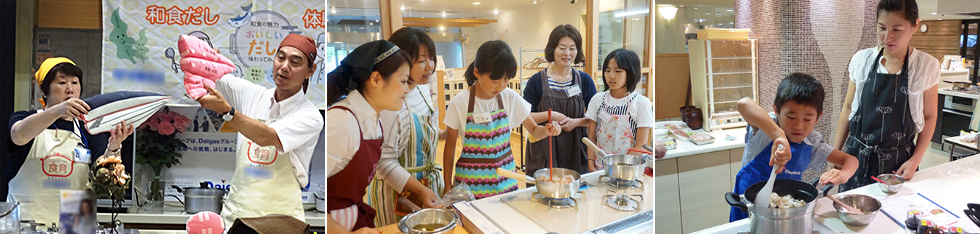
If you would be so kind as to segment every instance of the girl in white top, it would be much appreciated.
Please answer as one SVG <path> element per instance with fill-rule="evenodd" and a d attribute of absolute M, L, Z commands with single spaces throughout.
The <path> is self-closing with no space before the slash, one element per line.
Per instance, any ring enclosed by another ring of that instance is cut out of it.
<path fill-rule="evenodd" d="M 518 94 L 507 87 L 508 81 L 516 75 L 517 64 L 509 47 L 503 42 L 498 40 L 487 42 L 480 46 L 476 54 L 474 62 L 470 64 L 465 74 L 466 80 L 470 88 L 462 91 L 451 99 L 444 121 L 447 126 L 447 136 L 444 153 L 444 174 L 446 193 L 453 187 L 454 181 L 467 183 L 471 191 L 477 199 L 488 197 L 518 189 L 516 180 L 506 178 L 496 174 L 495 168 L 502 168 L 515 172 L 515 167 L 510 145 L 510 130 L 521 125 L 530 132 L 533 138 L 541 139 L 549 135 L 554 136 L 561 132 L 560 126 L 555 120 L 541 127 L 530 117 L 530 105 Z M 463 137 L 462 151 L 458 165 L 456 161 L 455 148 L 459 136 Z"/>
<path fill-rule="evenodd" d="M 367 203 L 378 212 L 374 222 L 379 227 L 397 223 L 401 216 L 413 211 L 398 204 L 397 198 L 404 196 L 413 202 L 427 208 L 445 206 L 439 198 L 443 185 L 441 166 L 435 163 L 440 130 L 438 122 L 439 110 L 431 99 L 428 83 L 433 72 L 436 55 L 434 42 L 425 31 L 409 27 L 403 27 L 392 34 L 387 40 L 400 47 L 414 57 L 410 77 L 411 81 L 404 105 L 399 111 L 382 111 L 381 120 L 386 130 L 376 178 L 368 189 Z"/>
<path fill-rule="evenodd" d="M 636 53 L 626 49 L 616 49 L 607 55 L 603 64 L 603 81 L 606 91 L 594 95 L 584 116 L 589 119 L 588 130 L 588 138 L 607 154 L 627 154 L 630 149 L 646 151 L 641 145 L 649 141 L 650 129 L 653 125 L 652 107 L 650 99 L 638 93 L 634 92 L 640 80 L 640 62 Z M 589 170 L 594 171 L 601 167 L 596 163 L 595 152 L 590 150 L 587 155 L 590 161 Z"/>
<path fill-rule="evenodd" d="M 411 57 L 392 43 L 383 40 L 363 44 L 357 48 L 342 61 L 341 66 L 328 75 L 328 93 L 327 102 L 332 104 L 326 113 L 328 119 L 327 126 L 331 133 L 327 135 L 327 207 L 329 215 L 327 222 L 327 233 L 378 233 L 373 222 L 376 211 L 364 202 L 367 187 L 373 179 L 381 154 L 382 137 L 384 133 L 379 117 L 381 110 L 396 111 L 404 107 L 404 100 L 408 91 Z"/>
<path fill-rule="evenodd" d="M 871 177 L 886 173 L 895 173 L 909 180 L 913 177 L 920 163 L 934 132 L 937 117 L 939 66 L 937 59 L 928 54 L 910 47 L 909 43 L 919 24 L 917 3 L 913 0 L 882 0 L 877 7 L 877 19 L 879 46 L 858 51 L 852 58 L 849 67 L 850 80 L 844 105 L 840 115 L 839 126 L 834 147 L 857 157 L 860 165 L 854 176 L 840 188 L 844 191 L 873 183 Z"/>

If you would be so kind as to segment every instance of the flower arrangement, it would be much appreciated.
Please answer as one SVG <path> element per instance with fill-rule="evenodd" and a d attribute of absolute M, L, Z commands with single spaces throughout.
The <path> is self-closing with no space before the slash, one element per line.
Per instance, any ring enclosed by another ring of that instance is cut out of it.
<path fill-rule="evenodd" d="M 159 182 L 161 171 L 164 166 L 168 168 L 180 163 L 181 154 L 176 151 L 179 149 L 186 148 L 186 144 L 176 137 L 176 133 L 185 132 L 190 125 L 191 121 L 186 117 L 165 107 L 164 109 L 156 113 L 141 125 L 137 128 L 136 149 L 137 156 L 135 162 L 150 166 L 154 175 L 154 179 L 151 184 L 150 193 L 148 199 L 163 201 L 162 189 Z"/>
<path fill-rule="evenodd" d="M 90 180 L 91 186 L 98 197 L 110 198 L 116 203 L 124 201 L 125 189 L 129 188 L 131 179 L 129 174 L 125 172 L 125 167 L 122 163 L 121 157 L 112 155 L 108 156 L 102 155 L 96 161 L 96 166 L 92 167 L 92 175 Z"/>

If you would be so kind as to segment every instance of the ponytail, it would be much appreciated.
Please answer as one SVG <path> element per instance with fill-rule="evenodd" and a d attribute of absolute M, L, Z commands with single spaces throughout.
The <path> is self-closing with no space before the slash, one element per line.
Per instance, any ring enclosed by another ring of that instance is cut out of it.
<path fill-rule="evenodd" d="M 474 72 L 474 63 L 471 63 L 467 68 L 465 72 L 464 73 L 465 80 L 469 86 L 470 86 L 474 85 L 477 80 L 477 78 Z"/>

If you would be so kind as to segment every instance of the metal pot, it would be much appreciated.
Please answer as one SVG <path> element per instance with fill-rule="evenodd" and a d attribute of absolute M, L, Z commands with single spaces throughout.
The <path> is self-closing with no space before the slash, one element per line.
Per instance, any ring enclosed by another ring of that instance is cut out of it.
<path fill-rule="evenodd" d="M 753 201 L 758 193 L 765 185 L 767 181 L 761 181 L 747 188 L 744 194 L 740 196 L 730 192 L 725 194 L 725 198 L 729 205 L 740 208 L 744 212 L 750 212 L 750 220 L 751 233 L 811 233 L 813 229 L 813 215 L 817 199 L 824 196 L 834 185 L 830 183 L 819 191 L 816 186 L 819 179 L 815 180 L 811 183 L 787 179 L 775 179 L 772 192 L 781 195 L 790 195 L 794 198 L 805 201 L 807 205 L 791 208 L 768 208 L 769 200 L 759 202 Z"/>
<path fill-rule="evenodd" d="M 450 209 L 446 208 L 430 208 L 422 209 L 407 199 L 403 197 L 398 199 L 399 203 L 408 207 L 414 211 L 401 219 L 398 224 L 399 231 L 410 234 L 449 234 L 453 233 L 454 229 L 461 224 L 460 217 L 457 213 Z M 428 226 L 423 228 L 420 226 Z"/>
<path fill-rule="evenodd" d="M 967 82 L 961 82 L 945 81 L 944 79 L 943 83 L 944 82 L 952 84 L 955 88 L 959 88 L 964 89 L 969 88 L 974 84 Z"/>
<path fill-rule="evenodd" d="M 326 211 L 325 204 L 325 200 L 326 196 L 325 195 L 325 191 L 321 190 L 322 191 L 316 191 L 314 194 L 316 199 L 315 203 L 315 207 L 318 212 L 325 213 Z"/>
<path fill-rule="evenodd" d="M 561 177 L 566 175 L 570 175 L 575 179 L 570 183 L 560 183 L 545 181 L 539 181 L 535 178 L 548 178 L 550 169 L 546 168 L 543 168 L 536 171 L 532 177 L 516 173 L 499 167 L 497 170 L 498 175 L 536 185 L 535 187 L 538 193 L 548 198 L 555 199 L 562 199 L 571 197 L 579 191 L 581 177 L 578 172 L 569 169 L 559 168 L 554 168 L 554 175 Z"/>
<path fill-rule="evenodd" d="M 19 208 L 20 203 L 0 202 L 0 230 L 20 230 L 20 212 Z"/>
<path fill-rule="evenodd" d="M 171 186 L 184 195 L 184 200 L 177 198 L 185 207 L 185 212 L 189 214 L 193 214 L 204 211 L 209 211 L 217 213 L 221 213 L 224 196 L 227 192 L 222 189 L 212 188 L 208 187 L 206 183 L 202 182 L 199 187 L 187 187 L 181 188 L 174 185 Z"/>
<path fill-rule="evenodd" d="M 607 176 L 620 180 L 631 181 L 641 177 L 642 175 L 646 160 L 641 156 L 626 154 L 618 154 L 616 155 L 608 155 L 603 157 L 601 161 L 605 170 Z"/>

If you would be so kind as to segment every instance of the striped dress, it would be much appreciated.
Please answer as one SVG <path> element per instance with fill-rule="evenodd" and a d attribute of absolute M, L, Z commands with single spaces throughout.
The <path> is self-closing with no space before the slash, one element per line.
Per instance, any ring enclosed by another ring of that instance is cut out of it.
<path fill-rule="evenodd" d="M 491 113 L 492 118 L 489 123 L 475 123 L 473 114 L 475 93 L 471 90 L 467 109 L 465 129 L 463 135 L 463 146 L 460 157 L 455 166 L 456 173 L 454 179 L 456 183 L 463 182 L 469 185 L 471 191 L 477 199 L 480 199 L 516 190 L 518 186 L 516 180 L 500 176 L 496 173 L 495 168 L 501 168 L 512 171 L 516 170 L 510 147 L 510 125 L 507 111 L 502 107 L 504 106 L 499 94 L 495 98 L 497 102 L 497 109 Z"/>

